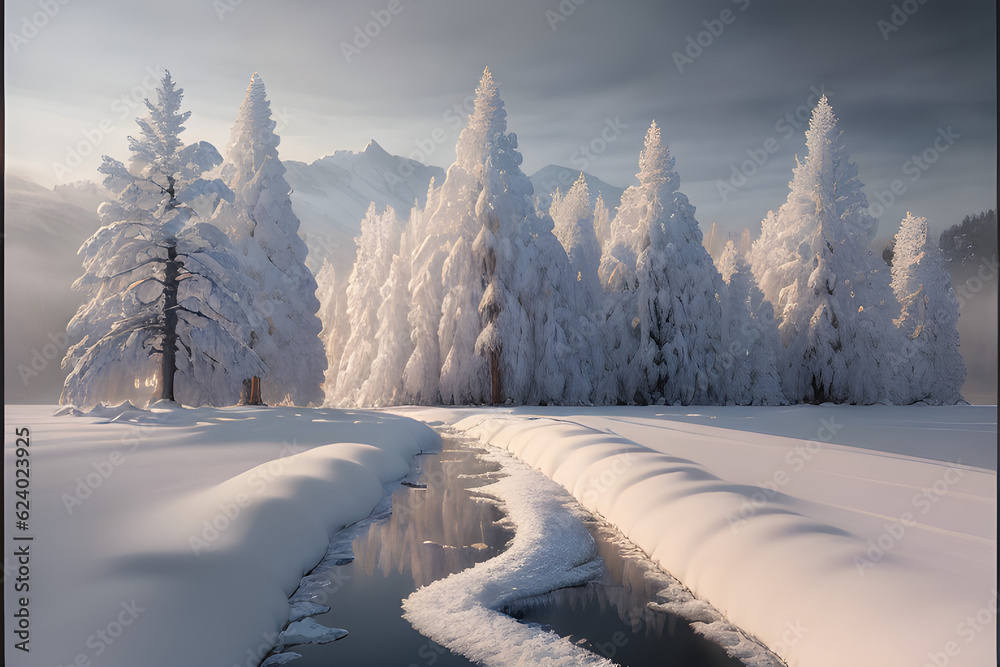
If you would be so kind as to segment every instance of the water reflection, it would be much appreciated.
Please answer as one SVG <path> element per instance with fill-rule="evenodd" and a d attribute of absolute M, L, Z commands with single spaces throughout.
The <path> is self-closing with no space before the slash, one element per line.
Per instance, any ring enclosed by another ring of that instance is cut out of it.
<path fill-rule="evenodd" d="M 352 540 L 355 560 L 330 571 L 336 588 L 323 598 L 332 610 L 315 618 L 324 625 L 346 628 L 350 635 L 332 644 L 299 646 L 291 649 L 304 656 L 295 662 L 296 667 L 325 667 L 332 664 L 426 666 L 445 667 L 474 664 L 461 656 L 454 655 L 416 632 L 402 617 L 401 601 L 418 588 L 498 555 L 514 535 L 503 523 L 503 514 L 495 502 L 475 489 L 493 481 L 501 466 L 478 458 L 480 451 L 445 439 L 441 455 L 421 455 L 415 460 L 420 469 L 408 478 L 414 486 L 403 486 L 392 495 L 392 515 L 375 523 Z"/>
<path fill-rule="evenodd" d="M 687 622 L 674 614 L 651 608 L 650 603 L 663 602 L 677 594 L 680 584 L 657 568 L 643 553 L 622 538 L 616 530 L 603 522 L 591 520 L 587 524 L 605 564 L 605 572 L 601 579 L 583 586 L 561 589 L 540 597 L 525 601 L 509 610 L 510 614 L 526 622 L 539 624 L 588 649 L 623 666 L 670 665 L 709 667 L 739 667 L 744 663 L 729 656 L 723 648 L 697 634 Z"/>
<path fill-rule="evenodd" d="M 500 469 L 499 465 L 481 460 L 472 449 L 445 449 L 441 459 L 430 456 L 420 457 L 424 472 L 419 478 L 426 488 L 402 488 L 393 494 L 392 515 L 388 520 L 374 525 L 367 533 L 356 538 L 353 545 L 356 557 L 363 565 L 366 575 L 371 576 L 376 570 L 387 576 L 392 572 L 410 574 L 417 588 L 491 558 L 498 554 L 514 534 L 497 523 L 504 517 L 495 502 L 475 492 L 475 487 L 490 483 Z"/>
<path fill-rule="evenodd" d="M 497 503 L 477 489 L 495 480 L 501 466 L 477 457 L 481 450 L 446 439 L 441 454 L 417 456 L 418 471 L 408 478 L 412 486 L 403 486 L 392 495 L 392 515 L 360 529 L 352 544 L 355 560 L 332 566 L 325 574 L 332 582 L 316 601 L 330 606 L 332 610 L 315 618 L 323 625 L 348 629 L 348 637 L 328 645 L 305 645 L 292 648 L 303 657 L 295 662 L 296 667 L 326 667 L 330 665 L 400 665 L 404 667 L 448 667 L 474 664 L 421 636 L 402 618 L 401 601 L 418 588 L 498 555 L 513 536 Z M 601 580 L 586 586 L 560 590 L 505 610 L 516 618 L 541 624 L 622 665 L 688 665 L 728 667 L 741 664 L 727 657 L 722 648 L 695 634 L 685 620 L 647 607 L 668 584 L 669 579 L 607 525 L 592 520 L 588 524 L 607 569 Z"/>

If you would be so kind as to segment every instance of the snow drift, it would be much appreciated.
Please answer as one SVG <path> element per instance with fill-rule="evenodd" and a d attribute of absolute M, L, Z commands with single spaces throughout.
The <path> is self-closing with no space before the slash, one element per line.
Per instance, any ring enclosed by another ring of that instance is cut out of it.
<path fill-rule="evenodd" d="M 996 425 L 994 408 L 797 406 L 792 408 L 700 408 L 693 412 L 677 408 L 527 409 L 464 410 L 408 409 L 403 414 L 449 422 L 486 442 L 507 449 L 566 488 L 586 508 L 607 518 L 663 568 L 793 665 L 821 666 L 910 664 L 995 665 L 996 571 Z"/>
<path fill-rule="evenodd" d="M 331 534 L 369 514 L 384 495 L 383 484 L 407 475 L 411 455 L 440 445 L 433 430 L 404 418 L 372 413 L 274 408 L 139 410 L 126 404 L 117 410 L 95 410 L 91 416 L 52 418 L 51 407 L 8 406 L 4 471 L 7 482 L 13 484 L 15 427 L 30 428 L 31 514 L 28 530 L 17 535 L 32 535 L 30 587 L 31 632 L 30 653 L 19 652 L 8 641 L 5 655 L 7 665 L 82 664 L 166 666 L 179 665 L 258 665 L 289 618 L 289 598 L 304 575 L 325 555 Z M 13 553 L 13 511 L 5 514 L 5 554 Z M 5 614 L 5 634 L 11 638 L 10 615 Z"/>

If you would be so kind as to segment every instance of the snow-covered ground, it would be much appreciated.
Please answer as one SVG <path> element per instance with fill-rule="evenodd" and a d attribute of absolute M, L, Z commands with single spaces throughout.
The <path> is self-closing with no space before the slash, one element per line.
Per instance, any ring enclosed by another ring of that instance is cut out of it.
<path fill-rule="evenodd" d="M 404 409 L 397 412 L 431 422 L 442 422 L 509 450 L 565 487 L 587 508 L 605 517 L 669 572 L 795 666 L 965 665 L 983 667 L 996 664 L 996 410 L 993 406 L 909 407 L 796 406 L 785 408 L 628 408 Z"/>
<path fill-rule="evenodd" d="M 287 408 L 186 409 L 169 411 L 107 410 L 83 417 L 53 417 L 53 406 L 7 406 L 5 419 L 4 622 L 6 665 L 76 665 L 256 667 L 290 616 L 288 600 L 304 575 L 326 554 L 329 537 L 344 526 L 366 517 L 384 496 L 383 484 L 407 475 L 413 453 L 440 447 L 438 434 L 423 425 L 388 414 Z M 15 522 L 16 429 L 29 429 L 30 503 L 28 530 L 17 530 Z M 15 648 L 19 596 L 27 599 L 29 654 Z M 31 589 L 14 592 L 22 575 Z M 29 549 L 22 564 L 14 554 L 21 547 Z M 12 541 L 14 537 L 33 536 L 31 541 Z"/>
<path fill-rule="evenodd" d="M 284 408 L 187 409 L 166 411 L 104 410 L 85 416 L 52 416 L 52 406 L 7 406 L 5 424 L 5 609 L 6 665 L 256 665 L 289 617 L 288 598 L 304 574 L 324 556 L 330 534 L 368 514 L 384 496 L 384 484 L 408 474 L 411 454 L 439 446 L 437 433 L 405 417 L 445 424 L 510 451 L 566 488 L 585 507 L 607 518 L 667 571 L 794 665 L 969 665 L 996 664 L 996 412 L 994 407 L 582 408 L 401 408 L 392 413 Z M 549 534 L 537 514 L 558 507 L 540 484 L 507 509 L 524 536 Z M 13 504 L 18 457 L 31 462 L 28 530 L 17 529 Z M 471 578 L 454 613 L 504 621 L 475 607 L 490 607 L 504 592 L 475 589 Z M 16 650 L 17 578 L 26 577 L 31 654 Z M 434 635 L 435 614 L 425 614 L 436 593 L 411 597 L 412 621 Z M 586 561 L 587 553 L 564 550 L 565 564 L 545 562 L 556 578 Z M 498 559 L 482 569 L 504 582 L 517 574 Z M 15 430 L 29 428 L 29 455 L 18 454 Z M 507 554 L 515 567 L 518 553 L 556 553 L 513 545 Z M 27 574 L 21 575 L 16 550 L 28 545 Z M 518 493 L 516 479 L 497 486 L 497 495 Z"/>

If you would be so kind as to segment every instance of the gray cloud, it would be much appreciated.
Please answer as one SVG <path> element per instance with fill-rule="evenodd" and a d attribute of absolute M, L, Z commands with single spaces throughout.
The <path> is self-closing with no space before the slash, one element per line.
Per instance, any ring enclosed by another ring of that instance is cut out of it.
<path fill-rule="evenodd" d="M 962 137 L 884 214 L 883 230 L 890 233 L 907 209 L 926 216 L 937 229 L 996 203 L 996 6 L 990 2 L 780 2 L 716 0 L 702 3 L 545 0 L 400 0 L 401 9 L 349 62 L 342 51 L 376 14 L 384 18 L 390 0 L 350 2 L 231 0 L 177 0 L 167 3 L 96 0 L 68 4 L 16 52 L 8 39 L 4 65 L 7 106 L 7 164 L 54 182 L 51 163 L 111 112 L 111 104 L 141 84 L 146 67 L 169 67 L 185 91 L 192 118 L 186 140 L 206 139 L 223 146 L 252 71 L 262 72 L 274 107 L 291 116 L 283 130 L 282 157 L 309 161 L 340 148 L 359 150 L 372 137 L 395 153 L 410 155 L 438 128 L 447 134 L 426 161 L 446 167 L 454 155 L 455 128 L 448 110 L 471 94 L 485 65 L 494 70 L 529 173 L 551 162 L 568 166 L 576 148 L 596 137 L 608 117 L 628 126 L 586 169 L 607 181 L 627 186 L 632 180 L 646 127 L 655 117 L 677 160 L 683 186 L 705 227 L 713 221 L 733 230 L 756 224 L 766 211 L 783 203 L 795 156 L 803 151 L 802 128 L 788 138 L 775 125 L 810 99 L 812 86 L 826 89 L 870 194 L 887 188 L 911 156 L 930 145 L 939 126 L 952 126 Z M 738 192 L 722 201 L 717 184 L 770 137 L 781 146 Z M 135 126 L 114 114 L 115 129 L 68 179 L 95 178 L 96 153 L 126 154 L 124 136 Z M 16 32 L 40 7 L 34 0 L 5 1 L 5 33 Z M 721 24 L 724 28 L 679 72 L 673 53 L 684 53 L 689 39 Z M 885 40 L 877 22 L 890 19 L 893 5 L 919 8 Z M 560 5 L 576 9 L 553 27 L 545 11 L 559 13 Z M 732 11 L 730 24 L 717 23 L 723 11 Z"/>

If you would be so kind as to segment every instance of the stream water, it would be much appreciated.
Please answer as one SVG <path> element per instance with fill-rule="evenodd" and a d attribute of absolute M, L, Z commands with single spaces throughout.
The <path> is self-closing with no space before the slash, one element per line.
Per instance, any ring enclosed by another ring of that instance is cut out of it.
<path fill-rule="evenodd" d="M 500 466 L 477 456 L 482 450 L 445 438 L 441 453 L 418 456 L 422 474 L 413 480 L 426 488 L 402 487 L 393 494 L 391 515 L 360 530 L 353 540 L 354 559 L 328 571 L 331 585 L 325 589 L 324 601 L 332 610 L 314 617 L 323 625 L 348 629 L 348 637 L 323 645 L 300 645 L 290 649 L 303 656 L 292 663 L 297 667 L 363 666 L 440 667 L 474 664 L 421 636 L 401 616 L 401 600 L 420 587 L 491 558 L 503 551 L 513 533 L 497 523 L 503 514 L 496 504 L 477 493 L 477 487 L 491 483 Z M 586 586 L 560 590 L 507 611 L 513 616 L 549 629 L 625 666 L 664 665 L 710 667 L 736 667 L 742 663 L 728 657 L 721 647 L 697 635 L 685 621 L 670 614 L 651 610 L 645 605 L 657 593 L 609 536 L 608 528 L 595 522 L 590 527 L 607 568 L 603 578 Z"/>

